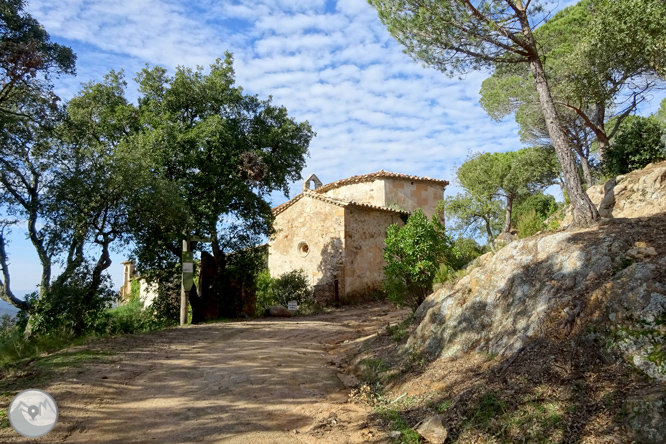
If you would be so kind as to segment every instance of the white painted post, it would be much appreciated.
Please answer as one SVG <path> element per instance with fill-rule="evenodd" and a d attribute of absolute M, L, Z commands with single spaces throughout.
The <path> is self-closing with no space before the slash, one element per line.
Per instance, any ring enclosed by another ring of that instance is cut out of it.
<path fill-rule="evenodd" d="M 188 298 L 189 292 L 193 284 L 193 253 L 191 250 L 191 243 L 187 240 L 183 240 L 182 267 L 181 299 L 180 310 L 180 325 L 184 325 L 187 324 L 188 316 Z"/>

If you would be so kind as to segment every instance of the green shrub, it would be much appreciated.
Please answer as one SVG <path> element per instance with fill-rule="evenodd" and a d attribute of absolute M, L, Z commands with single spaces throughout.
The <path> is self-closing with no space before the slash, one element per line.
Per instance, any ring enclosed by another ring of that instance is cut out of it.
<path fill-rule="evenodd" d="M 384 252 L 384 258 L 387 264 L 384 269 L 385 273 L 384 288 L 389 299 L 398 305 L 407 306 L 414 308 L 418 307 L 432 290 L 433 281 L 442 263 L 449 264 L 454 263 L 459 255 L 452 240 L 446 235 L 444 227 L 436 215 L 429 221 L 419 208 L 408 220 L 404 227 L 400 228 L 397 224 L 392 225 L 387 229 L 386 246 Z"/>
<path fill-rule="evenodd" d="M 512 215 L 513 223 L 517 225 L 517 223 L 521 216 L 532 212 L 533 209 L 544 221 L 546 219 L 558 209 L 558 205 L 553 196 L 542 193 L 534 193 L 522 199 L 514 205 Z"/>
<path fill-rule="evenodd" d="M 139 295 L 132 292 L 130 298 L 127 303 L 111 309 L 106 310 L 95 326 L 95 333 L 103 335 L 108 335 L 129 334 L 154 329 L 151 310 L 144 310 L 142 301 L 140 300 Z"/>
<path fill-rule="evenodd" d="M 442 284 L 450 281 L 455 278 L 456 274 L 456 270 L 446 264 L 441 264 L 436 272 L 433 280 L 433 284 Z"/>
<path fill-rule="evenodd" d="M 270 273 L 266 270 L 258 274 L 256 278 L 257 296 L 257 311 L 262 314 L 266 309 L 272 305 L 280 305 L 287 306 L 289 301 L 295 301 L 300 305 L 312 302 L 312 291 L 308 283 L 307 275 L 303 269 L 289 271 L 276 278 L 271 278 Z"/>
<path fill-rule="evenodd" d="M 301 270 L 293 270 L 283 274 L 278 278 L 276 280 L 273 289 L 273 293 L 277 303 L 286 306 L 289 301 L 296 301 L 299 305 L 309 299 L 311 295 L 311 290 L 309 286 L 307 276 L 304 270 L 300 269 Z"/>
<path fill-rule="evenodd" d="M 460 236 L 454 242 L 454 246 L 458 256 L 453 257 L 450 265 L 456 270 L 462 269 L 466 265 L 484 253 L 484 248 L 477 243 L 473 238 L 468 238 Z"/>
<path fill-rule="evenodd" d="M 518 220 L 517 224 L 518 236 L 521 239 L 532 236 L 540 231 L 544 230 L 546 227 L 544 223 L 545 219 L 533 209 L 528 212 L 521 215 Z"/>
<path fill-rule="evenodd" d="M 528 196 L 516 204 L 512 216 L 513 221 L 518 232 L 518 237 L 522 239 L 533 235 L 540 231 L 547 229 L 545 222 L 550 216 L 557 212 L 560 207 L 552 196 L 541 193 L 537 193 Z"/>
<path fill-rule="evenodd" d="M 27 339 L 24 335 L 24 331 L 27 320 L 27 316 L 24 311 L 21 315 L 14 318 L 7 315 L 0 317 L 0 369 L 4 369 L 12 366 L 16 363 L 22 360 L 36 357 L 44 353 L 48 353 L 56 351 L 71 345 L 76 338 L 70 329 L 56 328 L 51 330 L 47 333 L 42 333 L 34 334 Z"/>
<path fill-rule="evenodd" d="M 26 297 L 32 302 L 33 307 L 30 313 L 30 334 L 45 334 L 55 330 L 62 331 L 68 330 L 77 335 L 83 334 L 95 329 L 96 325 L 103 316 L 106 309 L 110 308 L 112 304 L 118 297 L 117 292 L 111 288 L 111 281 L 108 275 L 103 275 L 101 285 L 92 298 L 88 300 L 87 293 L 89 288 L 92 271 L 88 265 L 79 268 L 73 276 L 65 282 L 52 284 L 48 293 L 40 299 L 35 293 Z"/>
<path fill-rule="evenodd" d="M 635 170 L 643 168 L 650 163 L 666 160 L 666 146 L 662 139 L 663 131 L 659 123 L 654 118 L 637 117 L 632 120 L 630 125 L 618 134 L 607 151 L 604 160 L 603 169 L 605 177 L 612 177 L 628 173 Z"/>
<path fill-rule="evenodd" d="M 269 307 L 278 304 L 273 295 L 271 287 L 274 281 L 267 269 L 257 275 L 256 282 L 256 287 L 257 299 L 256 303 L 257 313 L 263 313 Z"/>

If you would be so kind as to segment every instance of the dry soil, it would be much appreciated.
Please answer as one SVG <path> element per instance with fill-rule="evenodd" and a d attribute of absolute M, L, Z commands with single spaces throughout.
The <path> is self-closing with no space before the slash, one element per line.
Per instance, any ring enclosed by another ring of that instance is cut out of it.
<path fill-rule="evenodd" d="M 38 440 L 24 440 L 10 428 L 0 429 L 0 442 L 113 443 L 328 443 L 389 442 L 385 434 L 375 427 L 368 407 L 348 402 L 349 390 L 341 381 L 343 355 L 357 348 L 362 339 L 385 329 L 387 323 L 395 323 L 405 318 L 407 314 L 383 303 L 336 311 L 316 316 L 285 319 L 267 319 L 200 325 L 116 338 L 96 342 L 83 348 L 94 352 L 96 357 L 76 367 L 63 369 L 56 378 L 46 378 L 38 388 L 52 393 L 59 407 L 59 422 L 51 433 Z M 30 382 L 29 373 L 22 378 Z"/>

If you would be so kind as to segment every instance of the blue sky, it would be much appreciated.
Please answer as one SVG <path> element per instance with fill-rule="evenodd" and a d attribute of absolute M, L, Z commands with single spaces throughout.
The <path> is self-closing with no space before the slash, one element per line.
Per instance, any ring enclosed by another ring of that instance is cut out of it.
<path fill-rule="evenodd" d="M 499 123 L 492 121 L 478 105 L 480 85 L 488 73 L 472 73 L 460 78 L 449 78 L 434 69 L 426 69 L 406 55 L 380 22 L 374 9 L 364 0 L 309 0 L 302 2 L 287 0 L 182 1 L 170 0 L 30 0 L 27 9 L 49 32 L 53 41 L 70 46 L 78 56 L 76 77 L 62 78 L 57 81 L 57 94 L 66 101 L 80 89 L 80 84 L 92 80 L 98 81 L 110 70 L 124 70 L 129 81 L 128 98 L 137 98 L 136 85 L 130 80 L 146 64 L 164 66 L 172 72 L 175 66 L 208 66 L 228 50 L 234 53 L 237 84 L 262 98 L 272 95 L 275 103 L 286 106 L 290 114 L 299 121 L 308 120 L 317 134 L 310 147 L 310 155 L 303 176 L 315 173 L 325 183 L 354 175 L 385 170 L 452 180 L 454 165 L 460 165 L 470 150 L 490 152 L 513 150 L 521 147 L 513 117 Z M 23 240 L 24 234 L 18 229 L 9 248 L 14 289 L 20 294 L 35 287 L 39 280 L 40 268 L 32 246 Z M 121 284 L 124 253 L 115 253 L 110 271 L 116 287 Z M 573 4 L 575 0 L 554 2 L 555 10 Z M 283 203 L 287 197 L 275 195 L 273 204 Z M 293 184 L 291 196 L 297 194 L 301 184 Z M 451 186 L 446 194 L 456 194 Z"/>

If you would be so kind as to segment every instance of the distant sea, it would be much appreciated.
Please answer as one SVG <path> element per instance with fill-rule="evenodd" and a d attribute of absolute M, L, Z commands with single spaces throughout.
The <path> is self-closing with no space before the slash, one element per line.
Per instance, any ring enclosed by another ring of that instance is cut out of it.
<path fill-rule="evenodd" d="M 6 314 L 13 316 L 18 313 L 19 310 L 12 305 L 4 301 L 0 300 L 0 316 Z"/>
<path fill-rule="evenodd" d="M 0 317 L 4 314 L 9 314 L 7 315 L 13 316 L 20 311 L 19 310 L 19 309 L 8 303 L 0 299 Z M 21 291 L 16 291 L 13 293 L 19 297 L 18 295 L 21 295 L 26 294 Z"/>

